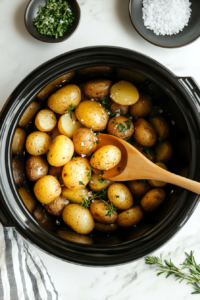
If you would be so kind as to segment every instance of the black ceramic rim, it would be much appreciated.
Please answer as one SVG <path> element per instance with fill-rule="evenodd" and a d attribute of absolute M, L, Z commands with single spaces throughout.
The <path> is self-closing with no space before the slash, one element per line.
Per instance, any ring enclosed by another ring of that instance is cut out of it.
<path fill-rule="evenodd" d="M 51 60 L 45 63 L 36 69 L 25 78 L 13 92 L 8 103 L 4 108 L 0 122 L 0 141 L 2 145 L 0 155 L 0 211 L 3 210 L 10 221 L 9 225 L 15 227 L 24 237 L 49 254 L 67 261 L 82 265 L 99 266 L 108 266 L 126 263 L 136 260 L 156 250 L 168 241 L 173 235 L 179 231 L 191 216 L 198 202 L 198 196 L 188 191 L 183 192 L 172 211 L 154 228 L 149 232 L 131 242 L 127 242 L 119 245 L 99 246 L 94 246 L 77 244 L 64 240 L 42 228 L 23 205 L 17 192 L 13 179 L 10 159 L 12 139 L 15 129 L 21 115 L 33 98 L 41 89 L 54 79 L 70 71 L 89 66 L 102 65 L 115 65 L 115 67 L 134 68 L 139 70 L 141 74 L 148 75 L 147 67 L 153 69 L 155 74 L 151 76 L 151 80 L 162 87 L 167 93 L 172 95 L 174 100 L 182 111 L 185 118 L 187 113 L 187 123 L 189 130 L 195 134 L 195 138 L 191 142 L 192 153 L 189 174 L 189 178 L 200 181 L 200 161 L 197 154 L 200 147 L 199 142 L 200 138 L 199 133 L 200 125 L 199 114 L 194 103 L 191 101 L 191 97 L 181 85 L 176 77 L 167 69 L 160 64 L 146 56 L 130 50 L 116 47 L 99 46 L 79 49 L 66 53 Z M 180 93 L 187 105 L 187 109 L 178 99 L 175 92 L 176 90 Z M 136 63 L 140 64 L 139 69 Z M 16 111 L 20 114 L 15 115 Z M 7 124 L 13 124 L 9 127 Z"/>

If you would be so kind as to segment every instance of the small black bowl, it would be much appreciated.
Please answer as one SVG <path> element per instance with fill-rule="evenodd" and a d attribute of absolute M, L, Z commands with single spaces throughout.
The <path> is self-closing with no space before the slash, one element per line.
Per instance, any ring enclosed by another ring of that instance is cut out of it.
<path fill-rule="evenodd" d="M 145 39 L 149 42 L 157 46 L 165 48 L 176 48 L 188 45 L 200 37 L 200 19 L 199 15 L 200 9 L 200 0 L 189 0 L 192 4 L 191 6 L 192 10 L 189 22 L 187 26 L 182 31 L 177 34 L 169 36 L 167 35 L 164 36 L 160 35 L 156 35 L 152 30 L 145 28 L 142 17 L 142 6 L 143 0 L 130 0 L 129 5 L 129 15 L 132 23 L 138 33 Z"/>
<path fill-rule="evenodd" d="M 43 42 L 52 43 L 57 43 L 62 42 L 67 39 L 74 33 L 78 26 L 80 19 L 81 12 L 80 9 L 78 2 L 75 0 L 67 0 L 67 1 L 72 8 L 72 11 L 74 15 L 75 19 L 70 28 L 64 33 L 62 37 L 58 37 L 57 40 L 55 37 L 43 35 L 39 33 L 36 29 L 33 24 L 34 20 L 37 16 L 38 10 L 39 12 L 39 7 L 40 5 L 45 6 L 46 4 L 46 0 L 31 0 L 28 4 L 26 9 L 25 11 L 24 20 L 26 28 L 31 35 L 35 38 Z"/>

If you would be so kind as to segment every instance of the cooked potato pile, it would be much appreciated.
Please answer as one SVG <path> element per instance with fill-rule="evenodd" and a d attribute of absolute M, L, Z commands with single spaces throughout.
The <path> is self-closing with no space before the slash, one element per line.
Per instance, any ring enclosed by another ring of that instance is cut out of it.
<path fill-rule="evenodd" d="M 114 82 L 107 79 L 94 79 L 80 84 L 67 84 L 56 91 L 55 82 L 62 82 L 74 77 L 74 72 L 69 76 L 64 76 L 50 84 L 39 93 L 38 97 L 44 103 L 42 107 L 35 100 L 27 108 L 20 119 L 19 126 L 15 132 L 12 145 L 12 163 L 14 179 L 21 197 L 25 205 L 40 223 L 49 228 L 53 228 L 48 214 L 57 219 L 61 218 L 68 227 L 57 230 L 59 236 L 72 241 L 89 244 L 93 243 L 91 237 L 83 236 L 94 230 L 106 233 L 112 232 L 121 227 L 135 227 L 148 214 L 157 210 L 166 198 L 165 183 L 157 180 L 134 180 L 127 182 L 115 182 L 102 178 L 104 171 L 117 167 L 121 160 L 122 156 L 120 149 L 112 145 L 99 146 L 98 134 L 102 132 L 113 135 L 130 143 L 147 158 L 163 169 L 168 170 L 167 164 L 173 154 L 172 144 L 167 140 L 170 135 L 170 129 L 166 119 L 160 115 L 153 116 L 152 110 L 159 110 L 153 106 L 153 101 L 144 91 L 140 91 L 133 83 L 122 80 L 118 82 Z M 25 173 L 34 186 L 32 194 L 28 188 L 23 186 L 24 182 L 24 165 L 22 157 L 26 150 Z M 26 126 L 34 119 L 34 131 L 26 135 Z M 78 76 L 84 76 L 88 73 L 82 72 Z M 98 169 L 98 174 L 93 173 L 93 169 Z M 42 204 L 43 208 L 38 205 L 36 199 Z M 47 98 L 47 106 L 44 102 Z"/>

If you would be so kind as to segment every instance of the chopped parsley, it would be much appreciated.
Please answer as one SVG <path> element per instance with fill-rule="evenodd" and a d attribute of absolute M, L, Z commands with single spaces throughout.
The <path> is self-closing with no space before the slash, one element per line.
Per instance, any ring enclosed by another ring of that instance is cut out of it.
<path fill-rule="evenodd" d="M 148 147 L 143 147 L 142 152 L 145 154 L 150 154 L 150 151 Z"/>
<path fill-rule="evenodd" d="M 86 197 L 82 195 L 82 201 L 81 206 L 86 207 L 84 208 L 89 208 L 90 206 L 90 201 L 86 199 Z"/>
<path fill-rule="evenodd" d="M 97 180 L 101 183 L 102 183 L 106 180 L 103 178 L 101 178 Z"/>
<path fill-rule="evenodd" d="M 124 140 L 129 143 L 130 143 L 131 145 L 132 141 L 131 137 L 126 137 Z"/>
<path fill-rule="evenodd" d="M 70 104 L 69 107 L 69 109 L 65 111 L 66 114 L 70 113 L 71 120 L 73 118 L 72 111 L 77 107 L 73 104 Z"/>
<path fill-rule="evenodd" d="M 72 160 L 75 160 L 77 158 L 73 157 Z"/>
<path fill-rule="evenodd" d="M 98 175 L 104 175 L 104 171 L 102 170 L 100 171 L 98 171 Z"/>
<path fill-rule="evenodd" d="M 119 129 L 120 134 L 122 132 L 124 132 L 129 129 L 130 129 L 131 125 L 131 122 L 128 120 L 123 122 L 126 123 L 126 126 L 122 123 L 117 124 L 116 127 L 116 128 L 120 128 Z"/>
<path fill-rule="evenodd" d="M 95 143 L 93 144 L 99 144 L 99 141 L 97 140 L 93 142 Z"/>
<path fill-rule="evenodd" d="M 115 195 L 117 199 L 118 197 L 119 199 L 119 195 Z"/>
<path fill-rule="evenodd" d="M 81 181 L 79 181 L 80 186 L 81 185 L 83 185 L 85 184 Z"/>
<path fill-rule="evenodd" d="M 53 116 L 52 119 L 56 121 L 56 120 Z"/>
<path fill-rule="evenodd" d="M 129 214 L 129 211 L 126 211 L 127 214 Z"/>

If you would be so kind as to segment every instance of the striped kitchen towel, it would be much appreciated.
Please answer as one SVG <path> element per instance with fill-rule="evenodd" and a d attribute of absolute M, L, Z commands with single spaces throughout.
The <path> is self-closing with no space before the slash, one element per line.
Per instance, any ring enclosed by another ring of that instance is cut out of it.
<path fill-rule="evenodd" d="M 39 257 L 29 247 L 24 241 L 22 237 L 12 228 L 4 228 L 0 223 L 0 300 L 58 300 L 58 295 L 56 290 L 47 271 Z"/>

